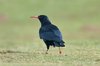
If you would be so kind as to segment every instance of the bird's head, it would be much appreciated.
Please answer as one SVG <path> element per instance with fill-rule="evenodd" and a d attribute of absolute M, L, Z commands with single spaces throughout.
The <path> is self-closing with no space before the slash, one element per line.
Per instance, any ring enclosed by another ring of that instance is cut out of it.
<path fill-rule="evenodd" d="M 51 24 L 51 23 L 46 15 L 40 15 L 38 16 L 31 16 L 31 18 L 35 19 L 39 19 L 39 20 L 43 26 L 44 25 Z"/>
<path fill-rule="evenodd" d="M 31 16 L 31 18 L 35 19 L 44 20 L 42 19 L 47 19 L 49 18 L 45 15 L 40 15 L 38 16 Z"/>
<path fill-rule="evenodd" d="M 38 18 L 40 20 L 44 20 L 49 18 L 45 15 L 39 15 Z"/>

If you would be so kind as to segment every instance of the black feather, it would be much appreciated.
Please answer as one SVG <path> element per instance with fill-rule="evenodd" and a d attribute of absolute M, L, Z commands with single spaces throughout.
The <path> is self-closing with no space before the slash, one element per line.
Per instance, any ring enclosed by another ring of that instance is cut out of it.
<path fill-rule="evenodd" d="M 38 16 L 38 17 L 41 23 L 41 27 L 39 31 L 40 40 L 41 39 L 43 39 L 47 47 L 48 50 L 50 46 L 59 47 L 65 47 L 64 42 L 62 39 L 62 35 L 60 31 L 57 26 L 53 25 L 49 20 L 47 16 L 43 15 L 42 15 Z"/>

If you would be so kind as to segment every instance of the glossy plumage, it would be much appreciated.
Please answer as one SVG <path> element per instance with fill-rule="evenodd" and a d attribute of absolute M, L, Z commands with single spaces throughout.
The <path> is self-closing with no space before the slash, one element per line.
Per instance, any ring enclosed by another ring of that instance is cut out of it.
<path fill-rule="evenodd" d="M 48 51 L 50 46 L 59 47 L 65 47 L 64 42 L 62 39 L 62 35 L 60 31 L 57 26 L 53 25 L 49 20 L 47 16 L 43 15 L 42 15 L 38 16 L 38 17 L 41 24 L 41 26 L 39 32 L 40 39 L 44 39 L 43 40 L 45 43 L 47 47 L 47 49 Z"/>

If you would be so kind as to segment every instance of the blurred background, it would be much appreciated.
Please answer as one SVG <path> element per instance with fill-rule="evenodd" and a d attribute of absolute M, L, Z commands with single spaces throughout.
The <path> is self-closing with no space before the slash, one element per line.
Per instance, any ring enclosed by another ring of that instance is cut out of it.
<path fill-rule="evenodd" d="M 43 15 L 47 15 L 52 22 L 53 24 L 57 25 L 62 32 L 63 37 L 65 42 L 67 43 L 68 41 L 75 40 L 98 40 L 99 42 L 100 36 L 100 0 L 0 0 L 0 49 L 9 49 L 24 50 L 25 51 L 29 50 L 33 51 L 33 48 L 40 49 L 42 49 L 37 47 L 42 47 L 46 45 L 40 40 L 39 36 L 38 31 L 40 27 L 40 22 L 37 20 L 33 20 L 29 17 L 32 16 Z"/>
<path fill-rule="evenodd" d="M 33 66 L 33 64 L 35 64 L 34 66 L 48 66 L 46 65 L 53 66 L 100 66 L 100 0 L 0 0 L 0 66 L 30 66 L 28 65 Z M 41 25 L 40 24 L 39 20 L 35 19 L 34 20 L 29 17 L 32 16 L 37 16 L 39 15 L 47 15 L 53 24 L 54 24 L 59 27 L 60 31 L 61 30 L 66 47 L 62 49 L 62 55 L 59 55 L 58 52 L 58 48 L 50 48 L 49 54 L 45 55 L 44 52 L 45 54 L 46 47 L 42 40 L 39 37 L 39 29 Z M 12 63 L 10 64 L 3 64 L 5 63 Z"/>

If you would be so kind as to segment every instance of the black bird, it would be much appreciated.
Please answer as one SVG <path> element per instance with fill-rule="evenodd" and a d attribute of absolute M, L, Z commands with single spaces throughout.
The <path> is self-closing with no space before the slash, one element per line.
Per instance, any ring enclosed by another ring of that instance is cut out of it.
<path fill-rule="evenodd" d="M 33 16 L 30 18 L 35 18 L 39 19 L 39 20 L 41 24 L 41 26 L 39 32 L 40 39 L 43 39 L 44 43 L 46 44 L 47 48 L 46 54 L 47 54 L 50 46 L 57 47 L 59 47 L 59 53 L 61 54 L 62 53 L 60 49 L 60 47 L 65 47 L 64 43 L 65 43 L 62 39 L 62 35 L 60 31 L 57 26 L 53 25 L 50 21 L 46 15 L 38 15 L 40 16 L 35 17 L 37 16 Z"/>

